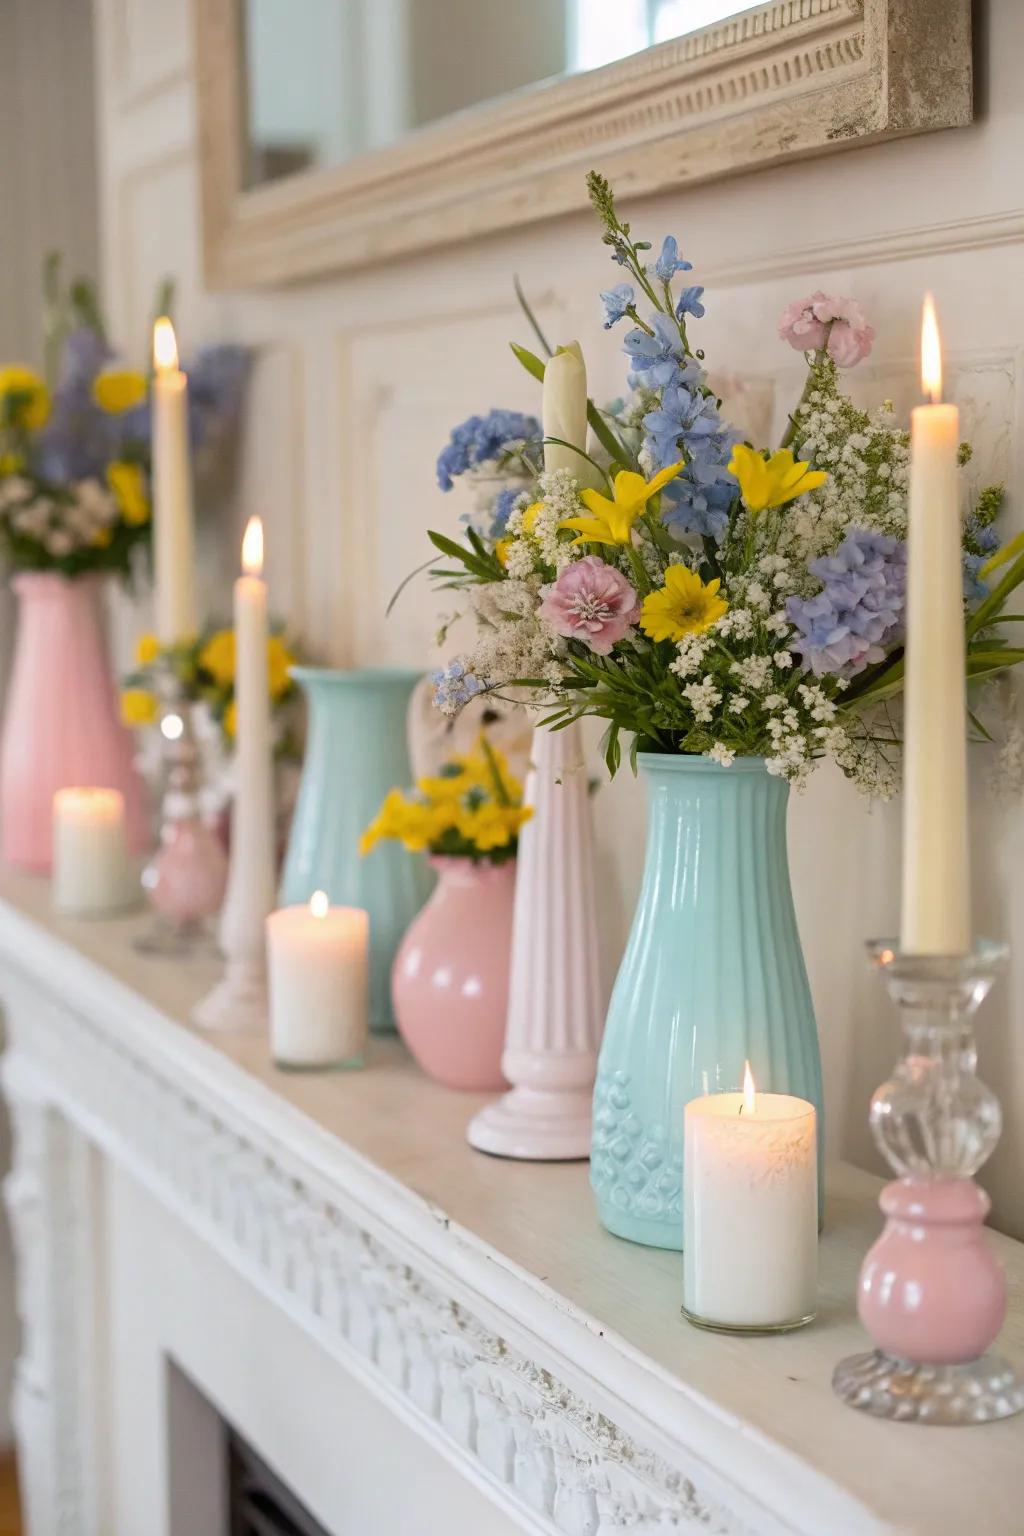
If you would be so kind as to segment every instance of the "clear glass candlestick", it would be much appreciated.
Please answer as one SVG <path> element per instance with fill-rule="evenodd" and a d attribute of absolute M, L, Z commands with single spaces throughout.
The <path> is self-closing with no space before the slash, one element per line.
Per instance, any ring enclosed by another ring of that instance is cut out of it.
<path fill-rule="evenodd" d="M 223 900 L 227 876 L 227 857 L 218 837 L 202 818 L 199 798 L 202 780 L 200 752 L 191 723 L 191 704 L 169 675 L 162 682 L 163 705 L 160 724 L 164 762 L 164 788 L 161 806 L 159 846 L 142 873 L 143 888 L 154 913 L 153 924 L 134 941 L 139 952 L 158 955 L 184 955 L 211 941 L 205 923 L 219 908 Z"/>
<path fill-rule="evenodd" d="M 888 1223 L 862 1266 L 858 1292 L 858 1314 L 877 1348 L 841 1361 L 833 1376 L 833 1388 L 848 1404 L 880 1417 L 951 1425 L 983 1423 L 1024 1410 L 1024 1379 L 1003 1359 L 986 1353 L 1002 1326 L 1006 1305 L 1006 1280 L 982 1229 L 991 1202 L 972 1177 L 995 1149 L 1002 1126 L 998 1099 L 976 1076 L 977 1053 L 971 1019 L 1008 957 L 1006 947 L 983 942 L 967 957 L 902 954 L 893 940 L 872 943 L 868 949 L 901 1013 L 905 1051 L 891 1079 L 874 1093 L 870 1121 L 877 1145 L 899 1177 L 882 1192 L 880 1203 Z"/>

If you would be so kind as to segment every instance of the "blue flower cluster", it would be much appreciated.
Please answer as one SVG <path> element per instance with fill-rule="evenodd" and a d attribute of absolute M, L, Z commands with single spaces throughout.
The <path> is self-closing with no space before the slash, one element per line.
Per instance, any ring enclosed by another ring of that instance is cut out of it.
<path fill-rule="evenodd" d="M 434 687 L 434 704 L 445 714 L 453 715 L 476 695 L 484 691 L 484 685 L 478 677 L 467 669 L 461 661 L 456 658 L 443 669 L 432 672 L 430 680 Z"/>
<path fill-rule="evenodd" d="M 539 458 L 542 451 L 542 429 L 536 417 L 506 409 L 493 409 L 485 416 L 474 415 L 454 428 L 446 445 L 437 459 L 436 471 L 438 484 L 443 491 L 451 491 L 455 478 L 475 465 L 496 459 L 513 445 L 525 442 L 530 455 Z"/>
<path fill-rule="evenodd" d="M 92 399 L 92 386 L 97 374 L 115 358 L 98 331 L 84 325 L 69 334 L 64 345 L 57 386 L 53 393 L 50 417 L 38 436 L 35 468 L 42 479 L 56 486 L 91 477 L 103 479 L 107 463 L 134 453 L 146 453 L 150 448 L 152 425 L 149 399 L 121 414 L 105 413 Z M 189 427 L 192 446 L 197 450 L 213 443 L 235 423 L 240 407 L 250 360 L 246 348 L 230 345 L 204 347 L 189 367 Z"/>
<path fill-rule="evenodd" d="M 828 674 L 848 678 L 883 659 L 903 629 L 906 597 L 906 547 L 903 541 L 854 527 L 848 531 L 835 554 L 814 560 L 808 570 L 822 582 L 822 591 L 810 599 L 790 597 L 786 612 L 802 637 L 791 646 L 817 676 Z"/>

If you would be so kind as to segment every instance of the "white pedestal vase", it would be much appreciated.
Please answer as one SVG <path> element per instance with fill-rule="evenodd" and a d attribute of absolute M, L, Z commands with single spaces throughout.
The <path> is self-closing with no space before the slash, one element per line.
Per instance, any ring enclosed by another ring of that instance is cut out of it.
<path fill-rule="evenodd" d="M 536 728 L 525 799 L 535 812 L 520 834 L 513 928 L 509 1009 L 502 1069 L 513 1090 L 475 1116 L 467 1131 L 469 1143 L 480 1151 L 513 1158 L 539 1160 L 585 1159 L 590 1155 L 592 1090 L 605 1008 L 600 976 L 589 793 L 578 724 L 561 731 Z"/>

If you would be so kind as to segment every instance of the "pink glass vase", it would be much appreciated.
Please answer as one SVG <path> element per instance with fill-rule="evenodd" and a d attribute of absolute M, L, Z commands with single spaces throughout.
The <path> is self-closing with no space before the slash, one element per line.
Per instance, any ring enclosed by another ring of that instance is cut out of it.
<path fill-rule="evenodd" d="M 52 803 L 55 790 L 75 785 L 116 788 L 124 797 L 129 847 L 134 854 L 144 850 L 148 830 L 143 785 L 134 768 L 132 737 L 121 724 L 101 616 L 102 575 L 88 575 L 71 579 L 49 572 L 21 572 L 12 583 L 19 600 L 19 622 L 0 747 L 0 850 L 6 863 L 42 873 L 50 870 L 52 855 Z"/>
<path fill-rule="evenodd" d="M 507 1013 L 515 868 L 513 859 L 496 866 L 460 858 L 438 857 L 430 859 L 440 878 L 432 894 L 407 931 L 397 953 L 392 970 L 392 1001 L 399 1032 L 424 1073 L 456 1089 L 490 1091 L 506 1087 L 501 1067 Z"/>

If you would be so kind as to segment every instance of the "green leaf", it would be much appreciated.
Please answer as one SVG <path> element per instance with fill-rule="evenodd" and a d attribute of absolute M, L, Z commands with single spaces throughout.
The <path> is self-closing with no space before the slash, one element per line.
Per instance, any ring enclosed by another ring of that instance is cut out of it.
<path fill-rule="evenodd" d="M 475 574 L 489 580 L 494 578 L 491 568 L 487 562 L 474 555 L 472 551 L 450 539 L 432 530 L 428 530 L 428 537 L 438 550 L 449 557 L 457 560 Z"/>
<path fill-rule="evenodd" d="M 519 280 L 518 275 L 513 278 L 514 288 L 519 304 L 539 343 L 550 358 L 553 350 L 546 338 L 526 298 Z"/>
<path fill-rule="evenodd" d="M 543 361 L 527 349 L 514 342 L 509 345 L 519 362 L 531 376 L 539 381 L 543 381 L 545 369 L 545 365 Z"/>

